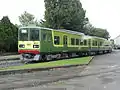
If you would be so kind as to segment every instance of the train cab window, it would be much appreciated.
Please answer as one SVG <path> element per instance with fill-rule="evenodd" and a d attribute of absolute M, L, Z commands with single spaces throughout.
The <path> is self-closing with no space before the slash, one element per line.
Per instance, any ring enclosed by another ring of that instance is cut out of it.
<path fill-rule="evenodd" d="M 30 28 L 30 41 L 39 41 L 39 29 L 34 28 Z"/>
<path fill-rule="evenodd" d="M 84 40 L 84 45 L 87 45 L 87 40 Z"/>
<path fill-rule="evenodd" d="M 79 40 L 81 47 L 83 45 L 83 41 L 81 39 Z"/>
<path fill-rule="evenodd" d="M 45 32 L 43 35 L 43 41 L 46 41 L 47 39 L 47 34 Z"/>
<path fill-rule="evenodd" d="M 76 45 L 79 45 L 79 39 L 76 39 Z"/>
<path fill-rule="evenodd" d="M 59 45 L 60 43 L 60 37 L 58 36 L 54 36 L 54 44 Z"/>
<path fill-rule="evenodd" d="M 109 45 L 103 45 L 106 46 L 111 46 Z"/>
<path fill-rule="evenodd" d="M 75 39 L 73 38 L 71 38 L 71 45 L 75 45 Z"/>

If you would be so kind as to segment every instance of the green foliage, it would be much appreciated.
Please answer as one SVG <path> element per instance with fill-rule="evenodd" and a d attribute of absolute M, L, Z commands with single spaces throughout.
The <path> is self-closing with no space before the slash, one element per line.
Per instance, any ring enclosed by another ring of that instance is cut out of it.
<path fill-rule="evenodd" d="M 18 28 L 10 22 L 9 18 L 7 17 L 9 16 L 5 16 L 1 19 L 0 24 L 0 51 L 8 51 L 6 52 L 10 51 L 8 52 L 17 51 L 17 36 Z"/>
<path fill-rule="evenodd" d="M 64 28 L 65 29 L 76 31 L 78 31 L 86 34 L 87 35 L 97 36 L 99 37 L 106 38 L 106 39 L 110 38 L 108 31 L 104 29 L 98 28 L 93 27 L 89 22 L 89 19 L 85 17 L 85 12 L 83 8 L 82 7 L 82 3 L 81 5 L 80 0 L 44 0 L 45 2 L 45 9 L 46 7 L 45 16 L 45 21 L 42 21 L 42 25 L 46 27 L 58 29 Z"/>
<path fill-rule="evenodd" d="M 35 19 L 34 15 L 31 14 L 25 11 L 24 12 L 24 13 L 20 15 L 22 16 L 19 16 L 19 20 L 22 25 L 34 24 L 32 23 L 34 23 L 34 19 Z"/>
<path fill-rule="evenodd" d="M 98 28 L 93 27 L 89 22 L 84 26 L 85 34 L 87 35 L 101 37 L 107 39 L 111 38 L 110 37 L 109 33 L 106 29 Z"/>
<path fill-rule="evenodd" d="M 46 27 L 59 29 L 61 28 L 68 29 L 76 31 L 79 31 L 84 32 L 82 31 L 83 29 L 85 17 L 85 12 L 82 7 L 82 5 L 79 0 L 45 0 L 45 5 L 46 9 L 45 14 L 45 18 L 46 22 L 45 20 L 44 24 Z"/>
<path fill-rule="evenodd" d="M 40 21 L 36 20 L 35 21 L 35 16 L 25 11 L 23 14 L 22 13 L 20 17 L 19 15 L 19 20 L 21 24 L 21 25 L 26 26 L 30 24 L 34 24 L 38 26 L 42 25 L 41 24 Z"/>
<path fill-rule="evenodd" d="M 108 31 L 105 29 L 98 28 L 94 28 L 90 33 L 90 35 L 95 36 L 96 36 L 108 39 L 109 38 L 110 38 Z"/>

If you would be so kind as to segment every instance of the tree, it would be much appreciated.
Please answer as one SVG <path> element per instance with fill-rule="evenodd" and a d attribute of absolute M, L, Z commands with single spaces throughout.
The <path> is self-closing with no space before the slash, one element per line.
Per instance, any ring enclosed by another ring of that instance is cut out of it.
<path fill-rule="evenodd" d="M 35 19 L 34 15 L 31 14 L 25 11 L 23 14 L 22 13 L 20 17 L 19 15 L 19 20 L 22 25 L 34 24 L 35 21 L 33 20 Z"/>
<path fill-rule="evenodd" d="M 51 28 L 60 29 L 60 28 L 69 29 L 71 30 L 85 32 L 81 30 L 83 30 L 83 29 L 85 17 L 85 12 L 82 7 L 82 5 L 79 0 L 44 0 L 45 2 L 45 7 L 46 9 L 45 14 L 45 18 L 44 16 L 45 20 L 44 25 L 47 27 Z"/>
<path fill-rule="evenodd" d="M 85 24 L 83 28 L 85 36 L 86 35 L 91 35 L 91 31 L 94 30 L 94 25 L 93 27 L 91 23 L 90 23 L 88 18 L 86 18 L 86 21 L 84 21 Z"/>
<path fill-rule="evenodd" d="M 9 16 L 3 16 L 3 17 L 0 21 L 0 48 L 1 50 L 10 51 L 17 51 L 17 33 L 18 35 L 17 31 L 18 33 L 18 28 L 10 22 L 9 18 L 7 17 Z"/>
<path fill-rule="evenodd" d="M 107 39 L 111 38 L 110 37 L 109 33 L 106 29 L 98 28 L 94 28 L 91 30 L 90 31 L 89 35 L 94 36 L 101 37 Z"/>
<path fill-rule="evenodd" d="M 95 28 L 89 21 L 88 19 L 86 23 L 84 26 L 84 34 L 92 36 L 103 37 L 101 38 L 109 39 L 110 37 L 109 32 L 105 29 L 99 28 Z"/>
<path fill-rule="evenodd" d="M 45 9 L 46 7 L 45 15 L 44 19 L 46 20 L 42 21 L 42 26 L 43 26 L 56 29 L 60 29 L 62 28 L 70 30 L 77 31 L 81 32 L 87 35 L 97 36 L 100 37 L 108 39 L 109 38 L 109 34 L 106 29 L 97 28 L 93 27 L 91 23 L 90 25 L 89 19 L 85 17 L 85 15 L 86 11 L 82 8 L 82 3 L 81 5 L 80 0 L 44 0 L 45 2 Z"/>

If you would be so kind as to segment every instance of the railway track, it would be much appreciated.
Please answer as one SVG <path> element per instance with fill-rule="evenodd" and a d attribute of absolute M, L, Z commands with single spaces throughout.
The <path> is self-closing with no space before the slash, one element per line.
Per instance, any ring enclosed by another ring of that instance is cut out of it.
<path fill-rule="evenodd" d="M 12 66 L 17 66 L 24 65 L 24 63 L 23 63 L 19 60 L 6 60 L 4 61 L 0 61 L 0 68 L 4 68 Z"/>
<path fill-rule="evenodd" d="M 10 61 L 15 60 L 19 60 L 20 56 L 21 55 L 8 55 L 4 56 L 0 56 L 0 61 Z"/>
<path fill-rule="evenodd" d="M 26 64 L 22 62 L 21 61 L 18 56 L 15 56 L 14 58 L 11 56 L 7 57 L 9 56 L 4 56 L 6 57 L 1 57 L 0 60 L 0 68 L 4 68 L 12 66 L 20 66 Z M 61 60 L 66 59 L 79 58 L 79 56 L 75 56 L 70 58 L 68 56 L 67 58 L 55 59 L 47 61 L 41 61 L 44 62 L 49 62 Z M 28 62 L 31 63 L 41 63 L 39 62 Z M 80 57 L 84 57 L 86 56 L 82 56 Z M 10 58 L 9 59 L 9 57 L 10 57 Z"/>
<path fill-rule="evenodd" d="M 13 59 L 15 60 L 11 59 L 3 59 L 1 60 L 0 61 L 0 68 L 4 68 L 12 66 L 20 66 L 25 64 L 23 61 L 22 63 L 20 59 Z M 70 58 L 67 58 L 55 59 L 47 61 L 41 61 L 41 63 L 43 62 L 49 62 L 61 60 L 66 59 L 78 58 L 78 56 Z M 40 63 L 40 62 L 27 62 L 30 63 Z M 27 64 L 27 63 L 26 62 L 26 64 Z"/>

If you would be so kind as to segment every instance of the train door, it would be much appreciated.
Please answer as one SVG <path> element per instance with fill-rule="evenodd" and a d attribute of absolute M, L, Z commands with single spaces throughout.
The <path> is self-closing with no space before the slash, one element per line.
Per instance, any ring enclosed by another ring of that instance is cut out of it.
<path fill-rule="evenodd" d="M 91 50 L 91 41 L 93 40 L 89 39 L 88 42 L 89 49 Z"/>
<path fill-rule="evenodd" d="M 63 40 L 64 50 L 68 50 L 67 49 L 68 38 L 65 34 L 63 37 Z"/>

